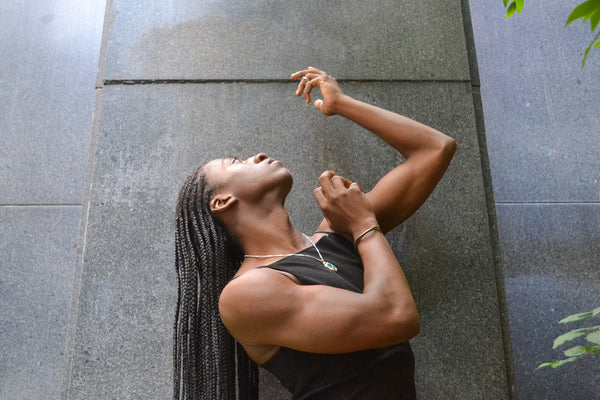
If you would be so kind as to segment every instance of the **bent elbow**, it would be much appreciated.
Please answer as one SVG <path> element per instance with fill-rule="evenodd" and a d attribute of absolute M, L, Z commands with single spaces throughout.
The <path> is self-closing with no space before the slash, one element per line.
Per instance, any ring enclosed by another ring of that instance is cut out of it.
<path fill-rule="evenodd" d="M 415 316 L 409 321 L 408 325 L 408 329 L 407 329 L 411 339 L 417 336 L 421 331 L 421 322 L 418 313 L 415 313 Z"/>
<path fill-rule="evenodd" d="M 419 316 L 416 311 L 413 315 L 407 316 L 400 322 L 398 329 L 398 338 L 399 342 L 404 342 L 409 340 L 415 337 L 420 333 L 421 329 L 421 324 Z"/>
<path fill-rule="evenodd" d="M 391 332 L 393 332 L 393 340 L 395 344 L 405 342 L 415 337 L 420 333 L 421 327 L 420 317 L 415 305 L 411 307 L 405 308 L 394 311 L 393 326 Z"/>
<path fill-rule="evenodd" d="M 433 165 L 436 165 L 438 170 L 443 174 L 448 167 L 452 160 L 456 151 L 457 147 L 457 142 L 453 139 L 447 136 L 445 136 L 438 144 L 435 148 L 431 153 Z"/>
<path fill-rule="evenodd" d="M 448 143 L 447 146 L 452 155 L 454 154 L 457 148 L 457 143 L 455 139 L 451 138 L 450 138 Z"/>
<path fill-rule="evenodd" d="M 444 142 L 441 147 L 441 151 L 444 157 L 444 158 L 448 160 L 448 162 L 452 159 L 456 151 L 457 147 L 457 141 L 452 138 L 447 136 L 445 141 Z"/>

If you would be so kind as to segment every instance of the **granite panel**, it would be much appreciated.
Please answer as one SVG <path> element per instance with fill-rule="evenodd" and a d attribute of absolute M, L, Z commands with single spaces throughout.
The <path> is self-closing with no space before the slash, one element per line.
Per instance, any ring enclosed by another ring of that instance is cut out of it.
<path fill-rule="evenodd" d="M 471 9 L 480 73 L 482 97 L 496 202 L 566 201 L 600 201 L 600 117 L 598 113 L 597 96 L 600 84 L 597 78 L 600 73 L 600 50 L 591 51 L 585 68 L 581 68 L 582 53 L 593 37 L 587 24 L 583 25 L 578 21 L 563 29 L 567 17 L 576 4 L 557 0 L 527 3 L 521 14 L 505 20 L 502 2 L 494 0 L 471 1 Z"/>
<path fill-rule="evenodd" d="M 457 3 L 443 0 L 405 1 L 378 0 L 374 2 L 350 1 L 286 2 L 267 0 L 192 1 L 143 3 L 127 0 L 114 0 L 110 17 L 113 21 L 108 42 L 108 54 L 105 78 L 110 80 L 123 79 L 286 79 L 291 71 L 311 65 L 325 69 L 339 78 L 469 80 L 469 73 L 461 14 Z"/>
<path fill-rule="evenodd" d="M 59 397 L 65 350 L 65 337 L 73 271 L 75 264 L 75 250 L 80 207 L 0 207 L 0 322 L 0 399 L 46 399 Z"/>
<path fill-rule="evenodd" d="M 600 383 L 597 378 L 598 355 L 590 356 L 568 365 L 555 369 L 534 370 L 540 363 L 564 359 L 563 351 L 571 347 L 567 344 L 552 351 L 553 340 L 561 334 L 576 328 L 598 325 L 598 317 L 564 325 L 556 324 L 559 320 L 569 315 L 594 309 L 600 305 L 600 271 L 598 267 L 600 252 L 600 204 L 532 204 L 528 205 L 498 205 L 497 210 L 506 282 L 506 290 L 513 344 L 513 352 L 519 397 L 525 399 L 594 399 L 600 392 Z M 584 344 L 586 340 L 574 340 L 571 345 Z"/>
<path fill-rule="evenodd" d="M 94 101 L 94 87 L 105 1 L 87 0 L 69 3 L 53 0 L 32 1 L 4 1 L 0 3 L 0 72 L 0 130 L 3 136 L 0 151 L 0 204 L 36 204 L 77 203 L 81 200 L 85 160 Z"/>
<path fill-rule="evenodd" d="M 294 95 L 295 83 L 207 83 L 191 84 L 105 86 L 92 187 L 81 292 L 69 393 L 70 398 L 168 398 L 171 390 L 171 332 L 176 293 L 176 282 L 173 267 L 173 219 L 177 193 L 186 176 L 206 160 L 231 155 L 246 157 L 262 151 L 284 162 L 296 179 L 286 204 L 295 224 L 306 233 L 315 229 L 322 217 L 312 194 L 320 173 L 328 168 L 357 182 L 366 190 L 403 158 L 377 138 L 341 117 L 326 117 Z M 461 83 L 355 83 L 342 86 L 353 97 L 396 111 L 436 127 L 458 140 L 459 148 L 450 169 L 425 206 L 389 237 L 410 281 L 421 313 L 424 332 L 412 342 L 417 359 L 417 381 L 421 398 L 466 398 L 473 399 L 506 398 L 504 361 L 498 305 L 472 99 L 467 86 Z M 263 389 L 264 399 L 287 397 L 269 382 Z"/>

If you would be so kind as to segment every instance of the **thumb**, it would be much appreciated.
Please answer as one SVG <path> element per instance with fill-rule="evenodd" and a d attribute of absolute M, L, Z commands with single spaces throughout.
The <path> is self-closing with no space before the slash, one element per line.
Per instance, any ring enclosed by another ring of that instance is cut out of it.
<path fill-rule="evenodd" d="M 313 104 L 314 104 L 315 107 L 321 111 L 322 111 L 323 100 L 319 99 L 317 100 L 315 100 Z"/>

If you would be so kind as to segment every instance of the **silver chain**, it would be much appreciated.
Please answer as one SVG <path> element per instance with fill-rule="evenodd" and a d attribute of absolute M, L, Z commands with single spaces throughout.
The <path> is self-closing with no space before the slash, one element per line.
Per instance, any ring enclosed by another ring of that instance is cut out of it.
<path fill-rule="evenodd" d="M 244 258 L 260 258 L 283 257 L 294 256 L 303 257 L 308 257 L 313 259 L 322 263 L 324 267 L 332 271 L 337 271 L 337 267 L 333 264 L 324 260 L 324 259 L 315 243 L 305 234 L 303 233 L 301 234 L 308 240 L 318 253 L 319 258 L 310 255 L 304 254 L 293 253 L 287 254 L 281 254 L 259 255 L 244 255 Z"/>

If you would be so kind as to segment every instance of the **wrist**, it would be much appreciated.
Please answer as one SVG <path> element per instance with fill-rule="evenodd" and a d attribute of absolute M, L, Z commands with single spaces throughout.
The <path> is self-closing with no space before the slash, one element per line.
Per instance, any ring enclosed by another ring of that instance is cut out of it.
<path fill-rule="evenodd" d="M 331 105 L 334 114 L 344 116 L 346 110 L 349 103 L 354 100 L 353 98 L 343 93 L 341 95 L 337 96 Z"/>
<path fill-rule="evenodd" d="M 377 232 L 382 233 L 383 233 L 379 225 L 374 225 L 372 226 L 356 236 L 355 235 L 354 242 L 354 246 L 358 251 L 358 247 L 361 242 L 366 238 Z"/>

